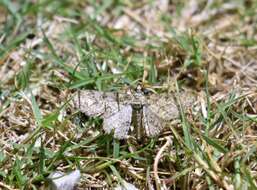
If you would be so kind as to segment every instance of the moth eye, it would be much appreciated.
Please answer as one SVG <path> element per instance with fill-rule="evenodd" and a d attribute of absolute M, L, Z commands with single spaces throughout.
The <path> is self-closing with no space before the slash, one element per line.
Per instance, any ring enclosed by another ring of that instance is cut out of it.
<path fill-rule="evenodd" d="M 149 91 L 144 89 L 143 91 L 144 95 L 148 95 L 149 93 Z"/>
<path fill-rule="evenodd" d="M 143 94 L 146 95 L 150 95 L 151 93 L 152 92 L 148 89 L 143 89 Z"/>

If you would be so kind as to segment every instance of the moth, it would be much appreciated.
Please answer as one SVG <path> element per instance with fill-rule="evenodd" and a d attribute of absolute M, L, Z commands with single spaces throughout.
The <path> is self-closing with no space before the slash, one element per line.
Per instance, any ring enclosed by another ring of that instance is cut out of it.
<path fill-rule="evenodd" d="M 101 117 L 103 120 L 103 128 L 106 133 L 113 133 L 115 138 L 120 139 L 124 139 L 128 138 L 130 132 L 136 131 L 137 138 L 140 138 L 143 134 L 149 137 L 153 137 L 159 134 L 163 129 L 167 123 L 179 117 L 180 113 L 178 103 L 175 98 L 176 94 L 172 93 L 153 94 L 145 94 L 141 89 L 134 92 L 130 91 L 120 92 L 104 92 L 93 90 L 82 90 L 77 92 L 73 99 L 74 106 L 86 115 L 90 117 Z M 182 106 L 185 110 L 190 108 L 193 105 L 195 98 L 192 93 L 186 92 L 182 92 L 178 94 Z"/>

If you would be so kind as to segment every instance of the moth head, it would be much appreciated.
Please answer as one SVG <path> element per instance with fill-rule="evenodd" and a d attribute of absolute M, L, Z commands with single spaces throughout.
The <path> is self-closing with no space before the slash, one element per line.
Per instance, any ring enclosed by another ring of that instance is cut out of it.
<path fill-rule="evenodd" d="M 142 84 L 138 84 L 136 87 L 135 92 L 143 95 L 148 95 L 152 92 L 151 91 L 148 87 L 147 89 L 147 86 Z"/>
<path fill-rule="evenodd" d="M 136 92 L 139 93 L 143 92 L 143 88 L 142 84 L 138 84 L 135 89 Z"/>

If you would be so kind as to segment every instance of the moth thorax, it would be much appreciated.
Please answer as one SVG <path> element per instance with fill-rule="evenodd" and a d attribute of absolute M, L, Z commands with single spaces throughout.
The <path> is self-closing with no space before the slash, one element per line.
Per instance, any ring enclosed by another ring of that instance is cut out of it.
<path fill-rule="evenodd" d="M 134 110 L 141 110 L 143 107 L 144 106 L 140 103 L 135 103 L 131 105 Z"/>

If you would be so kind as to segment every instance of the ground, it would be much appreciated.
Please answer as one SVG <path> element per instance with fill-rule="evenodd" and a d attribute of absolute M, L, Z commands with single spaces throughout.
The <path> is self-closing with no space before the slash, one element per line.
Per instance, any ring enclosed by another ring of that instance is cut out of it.
<path fill-rule="evenodd" d="M 191 0 L 187 1 L 151 0 L 136 1 L 132 0 L 80 1 L 21 0 L 17 1 L 1 0 L 0 6 L 0 189 L 46 189 L 48 175 L 54 171 L 70 172 L 78 169 L 82 172 L 77 189 L 112 189 L 125 181 L 140 189 L 227 189 L 257 189 L 257 63 L 257 0 L 216 0 Z M 116 92 L 129 88 L 134 89 L 139 84 L 156 93 L 171 93 L 190 89 L 197 97 L 196 103 L 189 115 L 181 109 L 179 122 L 171 122 L 161 134 L 155 137 L 132 143 L 126 140 L 118 140 L 103 132 L 101 119 L 86 117 L 71 105 L 72 95 L 80 89 L 91 89 Z"/>

